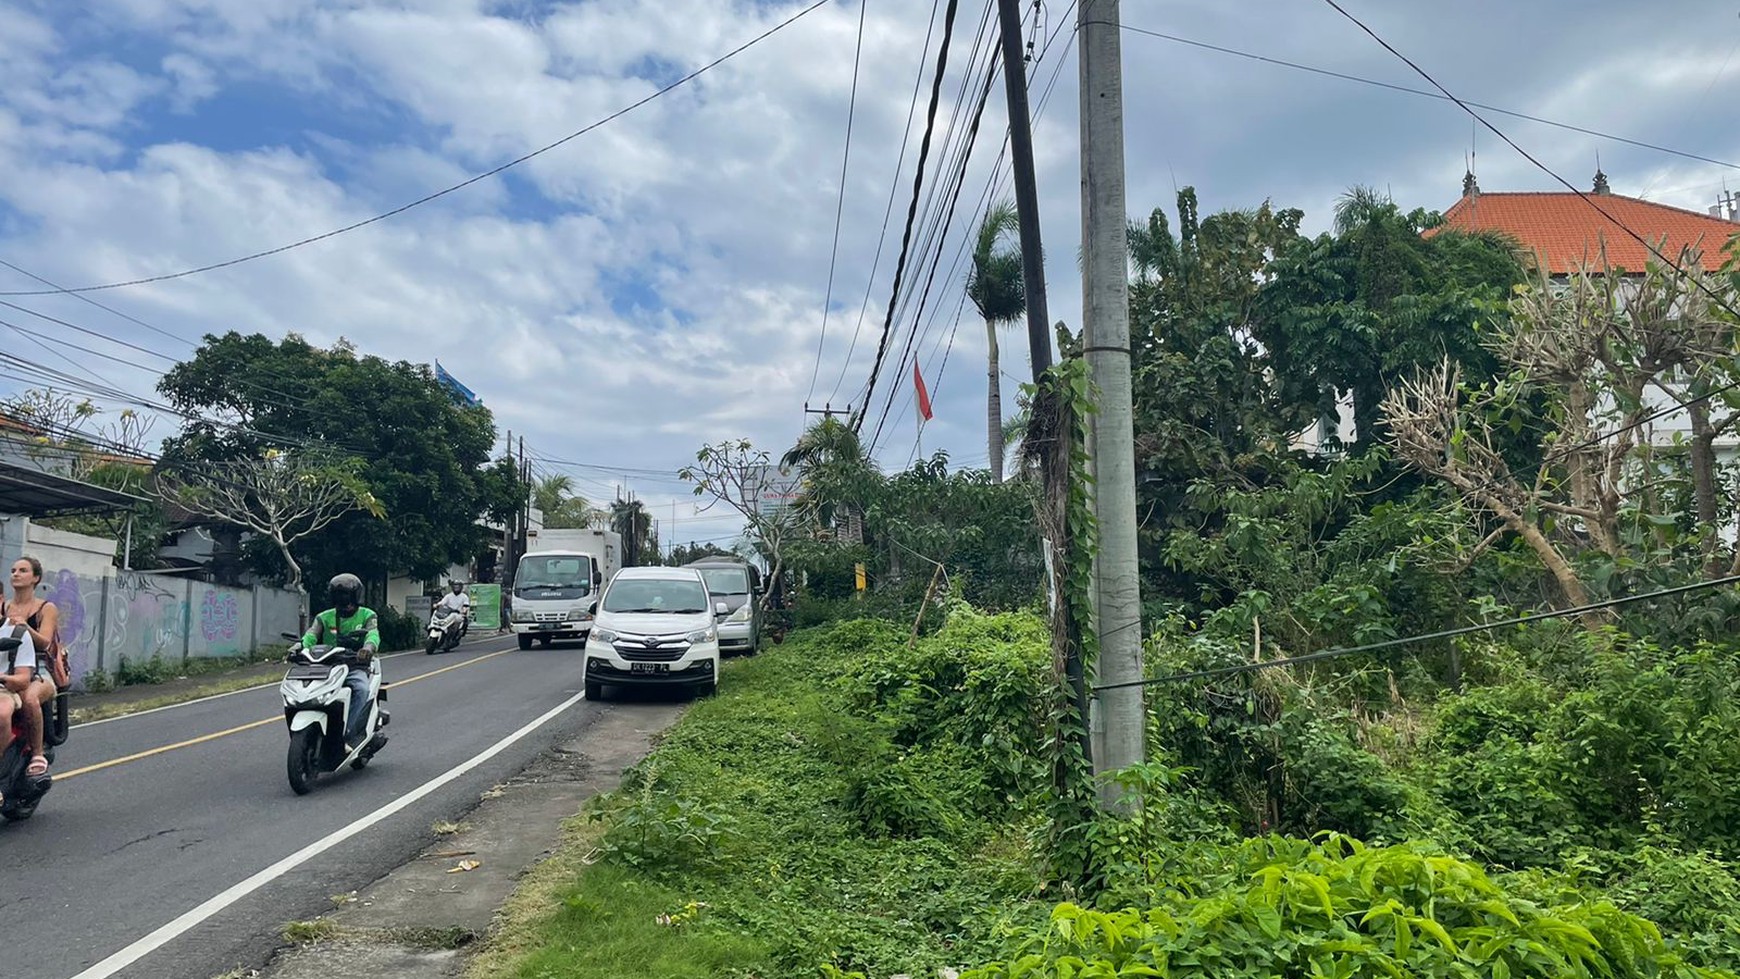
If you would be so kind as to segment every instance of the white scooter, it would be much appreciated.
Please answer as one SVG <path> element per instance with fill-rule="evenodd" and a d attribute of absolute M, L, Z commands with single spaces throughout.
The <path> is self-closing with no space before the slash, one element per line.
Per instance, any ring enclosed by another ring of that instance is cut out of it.
<path fill-rule="evenodd" d="M 309 793 L 320 774 L 337 772 L 347 765 L 360 771 L 388 740 L 381 730 L 391 719 L 383 705 L 387 699 L 378 656 L 368 666 L 370 703 L 362 740 L 354 750 L 347 747 L 344 738 L 352 691 L 344 684 L 364 640 L 361 632 L 341 636 L 336 644 L 301 648 L 298 637 L 285 632 L 284 637 L 298 641 L 289 654 L 290 666 L 280 686 L 290 738 L 287 759 L 287 774 L 292 789 L 298 796 Z"/>
<path fill-rule="evenodd" d="M 465 612 L 454 610 L 447 610 L 437 607 L 432 612 L 425 647 L 426 655 L 432 655 L 438 652 L 448 652 L 455 648 L 461 640 L 465 631 L 466 617 Z"/>

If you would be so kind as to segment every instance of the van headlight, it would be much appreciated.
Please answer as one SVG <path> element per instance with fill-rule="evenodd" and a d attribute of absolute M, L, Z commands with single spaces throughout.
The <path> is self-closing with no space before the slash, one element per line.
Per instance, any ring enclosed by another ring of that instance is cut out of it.
<path fill-rule="evenodd" d="M 732 612 L 727 619 L 728 622 L 739 623 L 750 621 L 752 614 L 752 609 L 750 603 L 746 602 Z"/>
<path fill-rule="evenodd" d="M 592 615 L 584 609 L 573 609 L 568 612 L 566 616 L 568 621 L 587 621 L 591 619 Z"/>
<path fill-rule="evenodd" d="M 599 626 L 595 626 L 591 631 L 589 641 L 597 641 L 607 643 L 613 643 L 618 637 L 617 633 L 609 629 Z"/>
<path fill-rule="evenodd" d="M 707 643 L 712 642 L 716 640 L 716 630 L 711 627 L 704 629 L 691 632 L 684 637 L 686 641 L 692 644 Z"/>

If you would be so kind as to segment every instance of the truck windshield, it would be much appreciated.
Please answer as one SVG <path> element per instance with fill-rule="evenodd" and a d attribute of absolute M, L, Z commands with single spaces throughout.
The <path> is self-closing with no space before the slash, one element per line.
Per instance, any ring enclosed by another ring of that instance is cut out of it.
<path fill-rule="evenodd" d="M 592 581 L 592 563 L 589 557 L 574 555 L 528 555 L 520 561 L 515 580 L 515 590 L 547 589 L 577 590 L 583 594 L 590 592 Z"/>
<path fill-rule="evenodd" d="M 722 595 L 745 595 L 749 593 L 748 575 L 742 569 L 734 568 L 699 568 L 710 592 Z"/>

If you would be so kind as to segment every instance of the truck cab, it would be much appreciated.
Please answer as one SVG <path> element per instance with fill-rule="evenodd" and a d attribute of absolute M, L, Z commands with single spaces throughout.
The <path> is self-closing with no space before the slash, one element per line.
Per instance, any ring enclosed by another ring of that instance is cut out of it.
<path fill-rule="evenodd" d="M 511 626 L 521 650 L 529 649 L 535 640 L 545 647 L 556 641 L 585 643 L 594 624 L 591 607 L 620 566 L 620 537 L 614 532 L 590 529 L 545 530 L 528 542 L 528 550 L 515 569 L 511 595 Z"/>

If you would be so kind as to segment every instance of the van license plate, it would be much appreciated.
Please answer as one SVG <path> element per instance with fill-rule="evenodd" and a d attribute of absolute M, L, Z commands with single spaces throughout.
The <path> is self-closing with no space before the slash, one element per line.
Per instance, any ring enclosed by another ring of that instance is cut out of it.
<path fill-rule="evenodd" d="M 669 664 L 660 662 L 631 662 L 631 673 L 669 673 Z"/>

